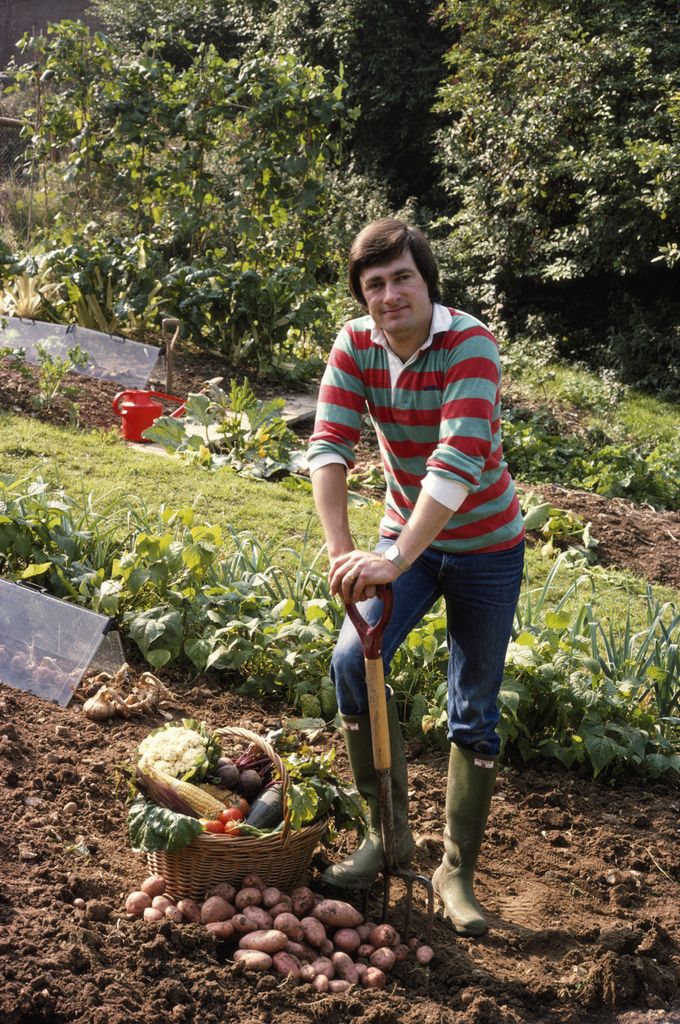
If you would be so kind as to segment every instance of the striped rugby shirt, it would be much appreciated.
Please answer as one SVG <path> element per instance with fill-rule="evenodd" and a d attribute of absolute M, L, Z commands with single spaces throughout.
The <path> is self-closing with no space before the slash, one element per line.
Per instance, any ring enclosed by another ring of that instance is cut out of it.
<path fill-rule="evenodd" d="M 328 462 L 341 462 L 351 469 L 364 411 L 368 407 L 380 447 L 387 488 L 385 513 L 380 526 L 381 536 L 396 538 L 408 519 L 422 487 L 443 504 L 457 509 L 430 547 L 455 553 L 503 550 L 518 544 L 524 535 L 523 521 L 514 485 L 503 458 L 500 425 L 500 390 L 501 372 L 496 340 L 486 327 L 470 315 L 434 303 L 430 335 L 417 352 L 403 365 L 390 349 L 383 334 L 368 314 L 346 324 L 334 343 L 320 387 L 314 431 L 309 443 L 308 456 L 311 473 Z"/>

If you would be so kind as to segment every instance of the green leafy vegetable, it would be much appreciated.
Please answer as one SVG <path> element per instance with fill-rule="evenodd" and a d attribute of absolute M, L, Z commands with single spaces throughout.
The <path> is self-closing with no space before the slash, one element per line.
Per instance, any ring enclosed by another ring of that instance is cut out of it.
<path fill-rule="evenodd" d="M 198 820 L 158 806 L 139 795 L 133 802 L 128 812 L 128 829 L 133 850 L 145 852 L 154 852 L 158 851 L 175 852 L 185 847 L 204 829 Z"/>
<path fill-rule="evenodd" d="M 269 734 L 268 738 L 281 757 L 289 776 L 288 803 L 292 828 L 298 829 L 328 815 L 337 830 L 350 829 L 365 831 L 366 819 L 362 801 L 356 789 L 343 783 L 334 770 L 335 751 L 331 749 L 318 755 L 306 741 L 304 734 L 280 731 Z"/>

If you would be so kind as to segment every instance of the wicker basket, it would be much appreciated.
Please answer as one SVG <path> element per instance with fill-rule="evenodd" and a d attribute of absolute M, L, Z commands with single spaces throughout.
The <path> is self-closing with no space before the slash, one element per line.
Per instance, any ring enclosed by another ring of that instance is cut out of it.
<path fill-rule="evenodd" d="M 287 798 L 288 776 L 280 757 L 269 743 L 260 736 L 240 727 L 231 727 L 217 730 L 216 735 L 245 740 L 256 745 L 272 760 L 281 779 L 284 811 L 283 827 L 280 833 L 262 837 L 237 837 L 218 834 L 202 833 L 183 849 L 174 853 L 161 851 L 147 854 L 147 863 L 152 872 L 163 876 L 167 884 L 166 893 L 174 899 L 189 898 L 201 901 L 212 886 L 224 882 L 239 886 L 243 877 L 250 872 L 256 872 L 270 885 L 289 891 L 304 880 L 315 849 L 325 829 L 326 821 L 322 820 L 300 830 L 291 830 Z"/>

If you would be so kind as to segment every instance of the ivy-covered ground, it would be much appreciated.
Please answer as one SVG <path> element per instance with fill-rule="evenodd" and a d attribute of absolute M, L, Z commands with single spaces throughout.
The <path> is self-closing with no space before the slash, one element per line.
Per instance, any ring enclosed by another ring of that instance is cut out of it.
<path fill-rule="evenodd" d="M 80 692 L 65 710 L 0 684 L 0 997 L 0 1024 L 140 1024 L 150 1022 L 302 1024 L 354 1019 L 363 1024 L 582 1024 L 678 1024 L 680 1020 L 680 787 L 668 781 L 621 780 L 614 786 L 554 766 L 505 764 L 499 775 L 479 871 L 478 892 L 489 913 L 490 932 L 480 940 L 460 939 L 437 921 L 434 933 L 435 958 L 428 970 L 409 962 L 396 967 L 387 991 L 322 995 L 278 978 L 237 976 L 230 963 L 232 947 L 215 943 L 199 926 L 147 925 L 127 919 L 124 896 L 139 885 L 147 870 L 128 845 L 123 794 L 115 785 L 116 767 L 129 760 L 141 738 L 162 719 L 150 717 L 94 723 L 84 717 Z M 546 486 L 540 490 L 556 506 L 573 509 L 593 524 L 600 562 L 628 568 L 645 578 L 680 587 L 680 517 L 616 500 Z M 239 723 L 259 731 L 275 726 L 288 708 L 232 695 L 215 680 L 192 680 L 166 670 L 160 677 L 172 691 L 171 712 L 221 726 Z M 418 838 L 417 868 L 429 874 L 441 857 L 446 757 L 417 740 L 408 746 L 411 824 Z M 79 378 L 76 399 L 83 427 L 118 427 L 109 405 L 117 386 Z M 34 385 L 5 371 L 0 376 L 0 406 L 31 414 Z M 215 372 L 206 362 L 179 367 L 175 391 L 182 394 Z M 336 849 L 318 852 L 310 868 L 312 884 L 324 862 L 354 841 L 344 836 Z M 337 746 L 340 771 L 348 770 L 338 735 L 328 728 L 317 742 Z M 375 462 L 375 452 L 368 443 L 361 450 L 362 468 Z M 57 405 L 45 418 L 67 422 L 67 407 Z M 424 926 L 419 892 L 414 928 Z M 381 913 L 377 890 L 371 914 Z"/>

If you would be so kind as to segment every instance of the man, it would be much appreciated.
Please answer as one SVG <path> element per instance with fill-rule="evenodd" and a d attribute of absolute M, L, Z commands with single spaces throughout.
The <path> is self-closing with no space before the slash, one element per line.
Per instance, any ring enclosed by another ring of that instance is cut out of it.
<path fill-rule="evenodd" d="M 316 422 L 308 453 L 315 501 L 328 545 L 331 591 L 358 605 L 363 616 L 370 624 L 378 620 L 383 603 L 375 596 L 377 584 L 392 583 L 394 608 L 382 642 L 385 671 L 399 645 L 440 597 L 445 598 L 448 636 L 448 736 L 451 741 L 442 863 L 432 882 L 446 917 L 459 934 L 480 935 L 487 926 L 473 892 L 473 875 L 489 811 L 499 750 L 497 697 L 522 576 L 525 531 L 514 487 L 503 458 L 500 434 L 500 369 L 496 340 L 477 319 L 440 304 L 437 263 L 422 232 L 396 219 L 382 219 L 367 225 L 351 243 L 348 286 L 367 314 L 347 324 L 336 338 L 320 388 Z M 370 829 L 357 851 L 325 872 L 325 882 L 343 890 L 369 887 L 384 864 L 362 648 L 352 623 L 346 618 L 330 665 L 354 780 L 369 809 Z M 355 549 L 349 526 L 346 478 L 366 407 L 376 428 L 387 485 L 386 506 L 374 552 Z M 396 857 L 401 867 L 410 864 L 415 844 L 408 824 L 407 771 L 404 744 L 394 702 L 388 699 Z"/>

